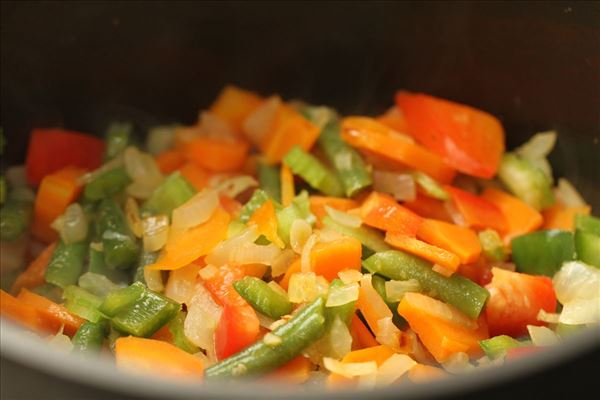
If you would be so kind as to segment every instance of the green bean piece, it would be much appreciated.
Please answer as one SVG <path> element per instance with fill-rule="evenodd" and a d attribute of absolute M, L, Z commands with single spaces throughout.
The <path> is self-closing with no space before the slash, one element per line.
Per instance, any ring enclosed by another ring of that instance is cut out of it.
<path fill-rule="evenodd" d="M 106 146 L 105 155 L 105 161 L 112 159 L 122 153 L 125 149 L 132 141 L 133 125 L 127 122 L 114 122 L 109 126 L 105 135 Z"/>
<path fill-rule="evenodd" d="M 17 240 L 28 228 L 31 222 L 32 210 L 32 203 L 30 202 L 11 199 L 10 196 L 0 210 L 0 237 L 2 240 L 11 241 Z"/>
<path fill-rule="evenodd" d="M 94 179 L 85 186 L 83 193 L 84 199 L 91 201 L 96 201 L 111 197 L 123 191 L 128 184 L 132 182 L 124 167 L 119 167 L 105 172 Z"/>
<path fill-rule="evenodd" d="M 64 305 L 68 310 L 85 319 L 92 322 L 98 322 L 104 318 L 98 309 L 102 302 L 101 298 L 79 287 L 72 285 L 66 287 L 63 293 L 63 299 L 65 299 Z"/>
<path fill-rule="evenodd" d="M 257 311 L 273 319 L 278 319 L 282 316 L 291 313 L 292 309 L 292 305 L 285 295 L 276 291 L 261 279 L 255 277 L 247 276 L 233 283 L 233 285 L 236 291 Z"/>
<path fill-rule="evenodd" d="M 129 278 L 125 271 L 111 269 L 107 267 L 104 258 L 104 254 L 103 250 L 98 250 L 98 245 L 103 246 L 99 243 L 95 244 L 90 244 L 88 255 L 88 268 L 87 272 L 102 275 L 109 279 L 112 282 L 116 284 L 125 284 L 129 283 Z"/>
<path fill-rule="evenodd" d="M 109 293 L 102 303 L 99 307 L 101 313 L 110 318 L 114 317 L 115 315 L 141 298 L 146 290 L 146 286 L 143 283 L 137 282 L 125 288 L 119 289 L 113 292 Z"/>
<path fill-rule="evenodd" d="M 392 311 L 393 317 L 393 322 L 398 326 L 402 327 L 406 325 L 406 321 L 403 317 L 399 315 L 397 310 L 399 302 L 388 301 L 387 293 L 385 288 L 385 284 L 386 280 L 381 276 L 377 275 L 372 275 L 372 285 L 373 287 L 384 301 L 388 307 Z"/>
<path fill-rule="evenodd" d="M 287 165 L 294 174 L 299 176 L 313 188 L 329 196 L 341 197 L 344 193 L 344 189 L 340 180 L 336 174 L 328 169 L 323 163 L 316 158 L 299 147 L 295 146 L 283 157 L 283 163 Z"/>
<path fill-rule="evenodd" d="M 186 202 L 193 197 L 196 191 L 192 185 L 177 171 L 167 177 L 144 204 L 141 210 L 147 211 L 153 214 L 165 214 L 170 216 L 173 210 Z"/>
<path fill-rule="evenodd" d="M 486 354 L 489 358 L 494 359 L 501 356 L 505 355 L 509 349 L 519 347 L 523 345 L 517 340 L 509 336 L 505 335 L 501 335 L 488 339 L 482 340 L 478 343 L 482 349 Z"/>
<path fill-rule="evenodd" d="M 106 266 L 111 269 L 127 269 L 135 263 L 138 257 L 139 248 L 126 222 L 125 216 L 122 210 L 113 199 L 105 199 L 99 204 L 97 230 L 102 239 L 104 258 Z"/>
<path fill-rule="evenodd" d="M 282 340 L 277 344 L 267 344 L 264 339 L 257 342 L 236 354 L 221 361 L 211 366 L 205 370 L 205 379 L 211 380 L 260 375 L 273 370 L 291 360 L 298 355 L 306 348 L 320 338 L 325 332 L 325 302 L 322 296 L 318 298 L 298 311 L 287 323 L 272 331 L 270 337 L 278 337 Z"/>
<path fill-rule="evenodd" d="M 81 353 L 92 353 L 99 352 L 101 349 L 107 333 L 107 325 L 105 321 L 95 323 L 93 322 L 86 322 L 80 326 L 72 340 L 74 351 Z"/>
<path fill-rule="evenodd" d="M 53 284 L 63 289 L 70 285 L 76 284 L 83 270 L 84 261 L 88 246 L 87 242 L 81 242 L 66 244 L 60 240 L 52 255 L 51 259 L 47 267 L 45 274 L 45 279 L 47 283 Z"/>
<path fill-rule="evenodd" d="M 168 324 L 169 331 L 171 332 L 173 339 L 173 344 L 183 350 L 191 354 L 197 353 L 200 349 L 186 338 L 184 331 L 184 323 L 186 316 L 186 312 L 180 311 Z"/>
<path fill-rule="evenodd" d="M 426 293 L 456 307 L 473 320 L 479 316 L 490 293 L 486 289 L 463 277 L 455 274 L 450 277 L 446 277 L 432 270 L 432 264 L 422 259 L 397 250 L 391 250 L 374 254 L 363 262 L 363 266 L 371 273 L 376 273 L 388 278 L 396 280 L 406 280 L 413 279 L 417 280 Z"/>
<path fill-rule="evenodd" d="M 285 244 L 290 244 L 290 233 L 293 222 L 298 219 L 303 219 L 311 225 L 314 223 L 315 219 L 314 215 L 310 212 L 310 200 L 307 192 L 304 190 L 295 196 L 292 202 L 288 207 L 283 208 L 279 208 L 276 203 L 276 213 L 278 224 L 278 234 Z"/>
<path fill-rule="evenodd" d="M 61 303 L 63 300 L 63 289 L 54 285 L 47 283 L 44 284 L 33 288 L 32 287 L 31 291 L 52 301 L 56 303 Z"/>
<path fill-rule="evenodd" d="M 393 249 L 384 241 L 382 234 L 376 230 L 366 226 L 361 226 L 357 228 L 350 227 L 337 223 L 328 216 L 324 216 L 322 220 L 323 224 L 328 227 L 344 235 L 352 237 L 360 241 L 362 245 L 374 252 L 381 252 Z"/>
<path fill-rule="evenodd" d="M 504 248 L 504 244 L 500 236 L 495 230 L 491 229 L 486 229 L 478 233 L 478 237 L 482 248 L 483 253 L 488 260 L 498 262 L 506 260 L 506 254 Z"/>
<path fill-rule="evenodd" d="M 272 198 L 279 203 L 281 200 L 281 190 L 280 175 L 279 168 L 276 166 L 270 165 L 263 162 L 259 162 L 257 167 L 257 171 L 260 187 Z"/>

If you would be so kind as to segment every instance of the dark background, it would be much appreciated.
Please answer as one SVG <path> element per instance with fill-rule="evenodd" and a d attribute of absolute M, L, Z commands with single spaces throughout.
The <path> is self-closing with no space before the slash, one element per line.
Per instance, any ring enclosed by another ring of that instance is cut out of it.
<path fill-rule="evenodd" d="M 557 175 L 569 178 L 598 212 L 600 197 L 600 2 L 174 2 L 1 2 L 0 120 L 10 143 L 3 164 L 21 163 L 29 132 L 33 126 L 58 126 L 100 134 L 111 120 L 131 119 L 143 130 L 157 123 L 195 121 L 199 109 L 207 107 L 224 84 L 233 83 L 264 94 L 279 93 L 286 99 L 300 98 L 310 102 L 332 105 L 344 113 L 379 113 L 391 105 L 394 92 L 400 88 L 425 92 L 476 106 L 500 117 L 506 129 L 508 146 L 515 146 L 539 130 L 558 129 L 560 142 L 550 158 Z M 558 368 L 469 398 L 504 398 L 516 395 L 560 394 L 563 398 L 578 393 L 597 392 L 596 376 L 600 360 L 597 352 Z M 2 398 L 31 398 L 44 387 L 49 398 L 66 398 L 66 389 L 79 390 L 76 386 L 63 385 L 2 359 Z M 16 376 L 30 376 L 35 385 L 19 384 Z"/>

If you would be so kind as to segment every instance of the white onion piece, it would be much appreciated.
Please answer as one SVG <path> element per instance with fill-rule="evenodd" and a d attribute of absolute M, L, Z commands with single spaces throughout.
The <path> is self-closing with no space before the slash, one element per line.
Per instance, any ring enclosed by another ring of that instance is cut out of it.
<path fill-rule="evenodd" d="M 233 199 L 250 188 L 257 187 L 258 183 L 255 178 L 248 175 L 233 176 L 235 177 L 217 178 L 213 177 L 209 182 L 209 186 L 213 187 L 219 194 L 225 195 Z"/>
<path fill-rule="evenodd" d="M 394 302 L 401 301 L 405 293 L 412 292 L 420 292 L 421 288 L 418 281 L 414 279 L 403 281 L 391 280 L 385 282 L 385 286 L 386 296 L 388 300 Z"/>
<path fill-rule="evenodd" d="M 280 254 L 281 250 L 274 244 L 264 245 L 258 245 L 250 243 L 246 243 L 232 250 L 228 263 L 236 265 L 259 264 L 270 265 L 276 257 Z"/>
<path fill-rule="evenodd" d="M 565 263 L 553 278 L 553 285 L 558 299 L 563 305 L 579 299 L 592 299 L 600 297 L 600 269 L 589 266 L 581 262 L 574 261 Z"/>
<path fill-rule="evenodd" d="M 220 243 L 209 253 L 205 259 L 207 264 L 211 264 L 216 266 L 220 266 L 228 263 L 232 252 L 237 248 L 246 244 L 253 244 L 259 236 L 255 226 L 250 226 L 238 234 Z"/>
<path fill-rule="evenodd" d="M 354 269 L 349 269 L 351 270 L 345 270 L 338 272 L 338 275 L 344 284 L 348 284 L 356 282 L 359 282 L 362 278 L 363 274 L 359 271 Z"/>
<path fill-rule="evenodd" d="M 337 360 L 327 357 L 323 357 L 323 363 L 326 369 L 331 372 L 336 373 L 345 377 L 349 378 L 376 373 L 377 371 L 377 365 L 375 361 L 364 362 L 358 363 L 343 363 Z"/>
<path fill-rule="evenodd" d="M 381 344 L 385 345 L 389 347 L 396 352 L 400 352 L 400 346 L 401 332 L 395 325 L 392 320 L 392 317 L 385 317 L 377 321 L 376 337 L 375 339 Z"/>
<path fill-rule="evenodd" d="M 554 191 L 557 201 L 563 204 L 568 207 L 578 207 L 585 206 L 586 202 L 573 185 L 567 180 L 563 178 L 559 178 L 557 186 Z"/>
<path fill-rule="evenodd" d="M 29 240 L 29 234 L 24 234 L 18 240 L 10 241 L 0 240 L 0 273 L 6 273 L 21 268 L 25 262 L 25 257 Z"/>
<path fill-rule="evenodd" d="M 214 333 L 222 312 L 222 308 L 214 300 L 209 292 L 202 283 L 196 283 L 194 290 L 194 294 L 190 300 L 187 309 L 187 315 L 184 324 L 184 333 L 187 339 L 197 346 L 207 351 L 210 357 L 211 352 L 214 353 Z"/>
<path fill-rule="evenodd" d="M 219 271 L 219 269 L 215 266 L 210 264 L 205 267 L 199 270 L 199 276 L 204 280 L 209 280 L 216 276 L 216 275 Z"/>
<path fill-rule="evenodd" d="M 416 197 L 416 185 L 413 176 L 407 173 L 402 173 L 382 171 L 375 170 L 373 173 L 373 186 L 374 190 L 391 194 L 396 200 L 403 201 L 413 201 Z"/>
<path fill-rule="evenodd" d="M 471 371 L 475 368 L 469 361 L 469 357 L 466 353 L 462 352 L 457 352 L 448 357 L 445 361 L 441 363 L 443 368 L 448 372 L 455 374 L 459 374 L 466 373 Z"/>
<path fill-rule="evenodd" d="M 151 290 L 158 292 L 162 292 L 165 288 L 163 282 L 162 275 L 162 271 L 146 268 L 144 268 L 144 278 L 147 287 Z"/>
<path fill-rule="evenodd" d="M 433 271 L 442 275 L 446 277 L 448 277 L 452 276 L 455 271 L 454 271 L 439 264 L 435 263 L 432 268 Z"/>
<path fill-rule="evenodd" d="M 319 295 L 319 290 L 317 284 L 317 278 L 315 272 L 301 272 L 292 274 L 288 286 L 288 293 L 289 301 L 293 303 L 300 303 L 312 301 L 314 299 Z"/>
<path fill-rule="evenodd" d="M 454 204 L 451 200 L 444 202 L 444 207 L 445 209 L 448 213 L 453 222 L 457 225 L 462 226 L 467 226 L 466 220 L 465 220 L 463 216 L 456 208 Z"/>
<path fill-rule="evenodd" d="M 526 325 L 533 344 L 536 346 L 553 346 L 559 344 L 560 340 L 557 334 L 551 330 L 546 327 L 540 326 Z"/>
<path fill-rule="evenodd" d="M 149 199 L 152 195 L 156 187 L 152 185 L 148 185 L 141 181 L 137 181 L 129 184 L 126 188 L 126 193 L 130 196 L 137 199 L 144 200 Z"/>
<path fill-rule="evenodd" d="M 258 318 L 260 326 L 267 329 L 276 321 L 271 318 L 263 314 L 257 312 L 256 314 Z"/>
<path fill-rule="evenodd" d="M 347 213 L 333 208 L 325 205 L 325 210 L 329 216 L 333 221 L 345 226 L 353 228 L 357 228 L 362 225 L 362 221 L 360 217 L 353 215 Z"/>
<path fill-rule="evenodd" d="M 312 261 L 311 254 L 313 246 L 318 243 L 319 239 L 318 231 L 311 235 L 303 247 L 301 255 L 301 272 L 308 272 L 312 270 Z"/>
<path fill-rule="evenodd" d="M 297 253 L 297 254 L 301 254 L 304 246 L 310 237 L 312 233 L 312 227 L 308 222 L 303 219 L 297 219 L 293 221 L 290 230 L 290 245 L 293 251 Z"/>
<path fill-rule="evenodd" d="M 578 299 L 563 305 L 563 308 L 559 318 L 559 322 L 570 325 L 585 324 L 596 324 L 600 323 L 600 298 L 595 298 L 593 299 Z"/>
<path fill-rule="evenodd" d="M 351 283 L 346 285 L 330 287 L 326 303 L 326 307 L 334 307 L 350 303 L 357 300 L 359 296 L 359 287 L 358 283 Z"/>
<path fill-rule="evenodd" d="M 237 135 L 233 127 L 226 121 L 214 114 L 206 111 L 201 111 L 199 118 L 199 125 L 200 129 L 204 135 L 226 141 L 233 142 L 237 139 Z"/>
<path fill-rule="evenodd" d="M 124 162 L 127 173 L 134 183 L 138 186 L 144 186 L 153 190 L 157 188 L 162 182 L 164 178 L 154 158 L 148 154 L 140 151 L 131 145 L 124 150 Z"/>
<path fill-rule="evenodd" d="M 400 378 L 417 364 L 412 358 L 404 354 L 394 354 L 390 357 L 379 366 L 376 376 L 376 386 L 385 386 L 397 381 Z"/>
<path fill-rule="evenodd" d="M 196 271 L 198 266 L 191 264 L 190 265 L 171 271 L 166 285 L 164 295 L 182 304 L 187 304 L 194 292 L 194 288 L 196 283 L 196 279 L 190 279 L 191 272 Z"/>
<path fill-rule="evenodd" d="M 268 98 L 256 109 L 247 117 L 243 123 L 243 130 L 247 137 L 256 145 L 260 144 L 265 135 L 268 133 L 275 122 L 278 112 L 282 106 L 282 99 L 278 96 L 272 96 Z"/>
<path fill-rule="evenodd" d="M 337 315 L 331 325 L 328 335 L 330 351 L 330 356 L 336 359 L 341 359 L 352 350 L 352 335 L 351 335 L 347 325 Z"/>
<path fill-rule="evenodd" d="M 149 153 L 156 156 L 171 148 L 174 142 L 175 132 L 177 125 L 166 125 L 164 126 L 157 126 L 150 129 L 146 138 L 146 147 Z"/>
<path fill-rule="evenodd" d="M 333 229 L 328 227 L 324 227 L 324 228 L 319 230 L 319 236 L 320 242 L 326 243 L 334 241 L 339 239 L 343 237 L 343 234 Z"/>
<path fill-rule="evenodd" d="M 544 158 L 551 152 L 554 147 L 556 142 L 557 134 L 554 130 L 545 132 L 538 133 L 531 137 L 526 143 L 515 149 L 515 152 L 522 157 L 528 159 L 537 159 Z"/>
<path fill-rule="evenodd" d="M 205 369 L 209 367 L 214 364 L 217 360 L 213 357 L 212 358 L 200 351 L 194 354 L 193 354 L 193 355 L 201 360 L 202 364 Z"/>
<path fill-rule="evenodd" d="M 410 302 L 416 308 L 423 310 L 429 314 L 452 323 L 460 325 L 468 329 L 477 329 L 478 325 L 477 321 L 470 319 L 453 306 L 419 293 L 409 292 L 404 294 L 404 299 Z"/>
<path fill-rule="evenodd" d="M 97 169 L 91 172 L 84 174 L 77 179 L 78 185 L 84 185 L 90 182 L 106 172 L 107 172 L 122 166 L 124 163 L 124 159 L 123 154 L 119 154 L 119 155 L 107 162 Z"/>
<path fill-rule="evenodd" d="M 271 265 L 271 277 L 278 277 L 285 274 L 292 262 L 296 259 L 296 255 L 293 250 L 289 249 L 285 249 L 280 252 L 278 256 L 274 259 Z"/>
<path fill-rule="evenodd" d="M 28 187 L 26 175 L 26 169 L 25 165 L 20 165 L 18 166 L 13 166 L 5 170 L 4 174 L 7 182 L 11 189 L 23 187 Z"/>
<path fill-rule="evenodd" d="M 73 345 L 69 337 L 63 333 L 63 328 L 61 328 L 59 332 L 54 335 L 48 337 L 47 340 L 48 345 L 58 351 L 66 353 L 70 353 L 73 349 Z"/>
<path fill-rule="evenodd" d="M 125 204 L 125 211 L 126 219 L 128 226 L 132 232 L 136 237 L 141 238 L 143 234 L 143 226 L 141 218 L 140 219 L 139 208 L 137 202 L 133 197 L 128 197 Z"/>
<path fill-rule="evenodd" d="M 559 322 L 560 318 L 560 314 L 552 313 L 547 313 L 544 309 L 540 309 L 537 316 L 537 320 L 543 322 L 555 324 Z"/>
<path fill-rule="evenodd" d="M 375 388 L 377 380 L 377 372 L 373 373 L 362 375 L 358 377 L 358 381 L 357 388 L 363 390 L 370 390 L 374 388 Z"/>
<path fill-rule="evenodd" d="M 88 229 L 88 224 L 86 216 L 81 206 L 77 203 L 73 203 L 68 206 L 63 215 L 60 232 L 61 239 L 67 244 L 83 241 L 87 237 Z"/>
<path fill-rule="evenodd" d="M 144 250 L 152 252 L 157 251 L 163 248 L 167 241 L 169 233 L 169 220 L 167 215 L 160 215 L 144 218 L 142 222 L 144 232 L 143 233 L 143 242 Z"/>
<path fill-rule="evenodd" d="M 172 217 L 172 224 L 171 228 L 175 230 L 183 230 L 197 226 L 207 221 L 219 204 L 219 200 L 217 192 L 211 189 L 205 189 L 195 195 L 185 203 L 173 210 Z"/>

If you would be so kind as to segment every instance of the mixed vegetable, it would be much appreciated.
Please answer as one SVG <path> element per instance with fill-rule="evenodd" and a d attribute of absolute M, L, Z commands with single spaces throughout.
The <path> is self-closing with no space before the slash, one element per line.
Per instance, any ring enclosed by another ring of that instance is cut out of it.
<path fill-rule="evenodd" d="M 554 132 L 539 133 L 514 151 L 505 152 L 503 127 L 494 116 L 474 108 L 422 94 L 398 92 L 394 106 L 379 117 L 339 116 L 333 109 L 259 95 L 228 85 L 194 126 L 163 126 L 151 129 L 143 143 L 134 124 L 118 122 L 108 127 L 104 139 L 61 129 L 36 129 L 32 132 L 25 166 L 7 168 L 0 180 L 2 267 L 1 315 L 35 332 L 63 350 L 83 355 L 111 353 L 119 369 L 206 381 L 246 377 L 297 383 L 320 381 L 330 388 L 383 386 L 404 380 L 422 382 L 494 364 L 561 342 L 566 335 L 600 321 L 600 221 L 570 183 L 560 178 L 556 185 L 547 158 L 557 140 Z"/>

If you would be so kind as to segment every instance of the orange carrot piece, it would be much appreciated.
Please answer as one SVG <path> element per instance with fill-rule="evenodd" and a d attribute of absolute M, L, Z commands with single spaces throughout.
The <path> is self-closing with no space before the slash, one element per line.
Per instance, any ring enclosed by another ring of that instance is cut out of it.
<path fill-rule="evenodd" d="M 285 207 L 289 206 L 292 202 L 295 195 L 295 188 L 293 175 L 290 169 L 286 164 L 282 164 L 280 170 L 281 191 L 281 195 L 282 205 Z"/>
<path fill-rule="evenodd" d="M 507 225 L 506 237 L 508 238 L 534 231 L 541 226 L 543 219 L 540 213 L 526 203 L 515 197 L 497 189 L 489 188 L 482 193 L 481 197 L 498 207 L 504 215 Z"/>
<path fill-rule="evenodd" d="M 61 326 L 64 326 L 64 333 L 69 336 L 73 336 L 85 321 L 81 318 L 73 314 L 63 306 L 55 303 L 48 299 L 23 288 L 17 297 L 22 302 L 32 307 L 39 313 L 42 325 L 45 330 L 55 333 L 59 330 Z"/>
<path fill-rule="evenodd" d="M 291 276 L 295 273 L 301 272 L 301 262 L 300 258 L 298 258 L 289 266 L 286 272 L 283 277 L 279 282 L 280 286 L 287 291 L 288 290 L 289 282 L 291 278 Z"/>
<path fill-rule="evenodd" d="M 49 262 L 57 243 L 52 243 L 41 252 L 35 260 L 33 260 L 25 270 L 21 272 L 14 282 L 11 288 L 11 292 L 14 294 L 18 294 L 22 288 L 30 289 L 45 283 L 45 273 Z"/>
<path fill-rule="evenodd" d="M 323 228 L 322 218 L 327 215 L 325 207 L 326 206 L 342 211 L 347 211 L 359 207 L 359 203 L 355 200 L 343 198 L 320 196 L 310 196 L 310 209 L 312 214 L 314 214 L 317 220 L 316 224 L 317 228 Z"/>
<path fill-rule="evenodd" d="M 330 242 L 325 242 L 317 243 L 313 248 L 311 254 L 311 260 L 312 270 L 318 275 L 322 276 L 329 281 L 336 279 L 340 271 L 350 269 L 354 269 L 360 272 L 362 261 L 362 246 L 360 241 L 354 238 L 344 236 Z"/>
<path fill-rule="evenodd" d="M 180 378 L 199 380 L 203 377 L 204 366 L 200 358 L 194 356 L 184 351 L 169 343 L 163 341 L 130 336 L 117 339 L 115 343 L 115 357 L 117 366 L 138 373 L 145 373 Z"/>
<path fill-rule="evenodd" d="M 234 140 L 230 140 L 201 136 L 183 145 L 183 151 L 187 159 L 193 162 L 198 166 L 214 172 L 233 172 L 238 170 L 243 166 L 247 156 L 249 148 L 248 142 L 241 138 Z"/>
<path fill-rule="evenodd" d="M 352 347 L 353 350 L 357 350 L 374 346 L 378 346 L 379 344 L 375 339 L 372 334 L 363 322 L 358 316 L 359 315 L 354 314 L 351 320 L 351 334 L 353 338 Z"/>
<path fill-rule="evenodd" d="M 374 346 L 352 351 L 344 356 L 341 361 L 344 363 L 359 363 L 375 361 L 378 366 L 382 365 L 388 358 L 395 354 L 393 350 L 387 346 L 383 345 L 374 345 Z M 330 388 L 351 385 L 358 383 L 358 378 L 347 378 L 336 373 L 332 373 L 328 375 L 327 382 L 327 386 Z"/>
<path fill-rule="evenodd" d="M 235 128 L 240 132 L 244 120 L 262 103 L 263 99 L 256 94 L 230 85 L 227 85 L 220 93 L 215 101 L 210 108 L 210 112 L 231 124 Z"/>
<path fill-rule="evenodd" d="M 278 235 L 277 231 L 278 227 L 278 224 L 274 206 L 272 201 L 268 200 L 253 213 L 248 222 L 248 225 L 256 225 L 258 235 L 264 235 L 266 239 L 280 248 L 284 248 L 285 245 Z"/>
<path fill-rule="evenodd" d="M 367 225 L 387 231 L 400 232 L 409 236 L 415 236 L 423 219 L 408 209 L 400 205 L 394 198 L 387 194 L 375 192 L 372 192 L 363 203 L 360 210 L 362 221 Z"/>
<path fill-rule="evenodd" d="M 181 152 L 176 149 L 172 149 L 164 152 L 158 155 L 155 160 L 160 170 L 163 174 L 169 174 L 177 170 L 185 164 L 186 160 L 184 156 Z"/>
<path fill-rule="evenodd" d="M 417 238 L 436 246 L 451 252 L 457 255 L 463 264 L 475 262 L 478 259 L 481 252 L 481 246 L 478 238 L 475 232 L 471 229 L 442 221 L 431 219 L 425 219 L 418 229 Z"/>
<path fill-rule="evenodd" d="M 238 201 L 226 195 L 222 194 L 219 197 L 219 201 L 221 206 L 231 217 L 231 219 L 236 219 L 239 213 L 242 208 L 242 204 Z"/>
<path fill-rule="evenodd" d="M 407 133 L 407 127 L 405 118 L 400 109 L 395 106 L 391 106 L 385 113 L 380 116 L 376 118 L 377 121 L 398 132 L 403 133 Z"/>
<path fill-rule="evenodd" d="M 342 122 L 342 138 L 352 146 L 371 151 L 412 168 L 421 170 L 440 182 L 445 183 L 451 182 L 456 172 L 443 161 L 441 157 L 423 147 L 412 142 L 408 139 L 399 135 L 385 125 L 371 118 L 365 117 L 345 117 Z"/>
<path fill-rule="evenodd" d="M 156 263 L 148 266 L 146 268 L 158 270 L 173 270 L 178 269 L 190 264 L 195 260 L 207 254 L 220 242 L 226 238 L 228 225 L 230 220 L 229 214 L 219 206 L 207 222 L 179 233 L 171 232 L 167 242 Z"/>
<path fill-rule="evenodd" d="M 420 216 L 426 218 L 430 218 L 447 222 L 453 222 L 452 219 L 444 205 L 443 201 L 429 197 L 421 193 L 417 192 L 415 200 L 408 202 L 404 202 L 403 205 Z"/>
<path fill-rule="evenodd" d="M 33 235 L 45 243 L 50 243 L 58 239 L 58 233 L 50 226 L 57 217 L 63 214 L 69 204 L 73 202 L 79 195 L 82 188 L 76 180 L 86 171 L 81 169 L 72 167 L 66 167 L 52 174 L 45 176 L 42 180 L 36 196 L 34 208 L 34 218 L 32 228 Z"/>
<path fill-rule="evenodd" d="M 151 339 L 158 340 L 170 343 L 174 342 L 173 341 L 173 336 L 170 329 L 169 324 L 165 324 L 157 331 L 151 336 Z"/>
<path fill-rule="evenodd" d="M 579 214 L 584 215 L 590 215 L 591 211 L 591 207 L 587 205 L 576 207 L 567 207 L 562 204 L 558 203 L 546 209 L 542 212 L 543 218 L 543 229 L 551 229 L 574 230 L 575 224 L 575 216 Z"/>
<path fill-rule="evenodd" d="M 385 241 L 389 244 L 397 248 L 419 256 L 435 264 L 438 264 L 454 273 L 460 264 L 460 259 L 456 254 L 436 246 L 428 244 L 418 239 L 394 232 L 388 232 L 385 237 Z"/>
<path fill-rule="evenodd" d="M 191 162 L 188 162 L 179 168 L 179 171 L 184 178 L 198 191 L 200 191 L 206 187 L 211 176 L 211 173 Z"/>
<path fill-rule="evenodd" d="M 43 329 L 43 325 L 38 312 L 35 308 L 30 305 L 25 303 L 19 299 L 10 295 L 3 290 L 0 290 L 0 315 L 33 331 L 44 333 L 50 333 Z"/>
<path fill-rule="evenodd" d="M 290 361 L 272 372 L 266 375 L 264 379 L 275 381 L 282 381 L 288 384 L 300 384 L 306 382 L 310 376 L 312 365 L 311 361 L 307 358 L 300 355 Z"/>
<path fill-rule="evenodd" d="M 417 383 L 421 383 L 428 382 L 432 380 L 446 377 L 447 373 L 443 369 L 423 364 L 418 364 L 411 368 L 408 372 L 408 377 L 412 382 Z"/>

